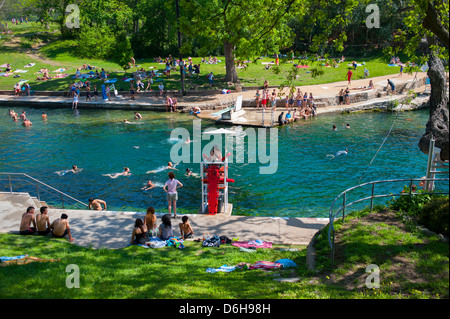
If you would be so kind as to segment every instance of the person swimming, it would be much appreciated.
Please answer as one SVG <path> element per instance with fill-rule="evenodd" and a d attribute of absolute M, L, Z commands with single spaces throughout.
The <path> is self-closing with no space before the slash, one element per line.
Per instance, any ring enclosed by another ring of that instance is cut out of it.
<path fill-rule="evenodd" d="M 154 188 L 155 186 L 151 180 L 148 180 L 148 181 L 145 186 L 140 189 L 142 190 L 148 190 Z"/>
<path fill-rule="evenodd" d="M 185 176 L 189 177 L 193 176 L 191 177 L 199 177 L 199 174 L 193 172 L 188 168 L 186 168 L 185 175 Z"/>
<path fill-rule="evenodd" d="M 348 155 L 348 150 L 347 148 L 344 150 L 338 151 L 335 155 L 329 154 L 328 153 L 327 157 L 333 158 L 332 159 L 341 155 Z"/>
<path fill-rule="evenodd" d="M 77 165 L 72 165 L 72 169 L 68 170 L 65 170 L 54 172 L 60 176 L 63 176 L 67 174 L 68 173 L 78 173 L 82 171 L 83 170 L 82 168 L 78 168 Z"/>
<path fill-rule="evenodd" d="M 173 164 L 173 163 L 169 161 L 167 165 L 168 166 L 162 166 L 159 168 L 155 170 L 151 170 L 146 172 L 147 174 L 150 173 L 158 173 L 168 169 L 177 170 L 179 170 L 175 167 L 179 164 Z"/>
<path fill-rule="evenodd" d="M 103 174 L 103 176 L 107 176 L 113 179 L 114 179 L 120 176 L 127 176 L 131 175 L 130 169 L 128 167 L 124 167 L 124 171 L 120 173 L 107 174 Z"/>

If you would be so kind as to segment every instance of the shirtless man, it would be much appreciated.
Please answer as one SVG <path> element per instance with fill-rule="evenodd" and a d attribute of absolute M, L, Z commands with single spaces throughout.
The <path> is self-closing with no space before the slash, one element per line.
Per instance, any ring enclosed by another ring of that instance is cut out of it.
<path fill-rule="evenodd" d="M 99 211 L 106 210 L 107 208 L 106 202 L 102 200 L 98 199 L 95 199 L 91 197 L 90 199 L 89 197 L 89 203 L 88 208 L 91 209 L 91 206 L 93 210 L 97 210 Z M 102 205 L 104 205 L 104 209 L 103 210 Z"/>
<path fill-rule="evenodd" d="M 71 243 L 75 239 L 71 236 L 71 232 L 68 220 L 67 221 L 68 216 L 67 215 L 63 213 L 60 218 L 56 219 L 50 226 L 52 233 L 53 236 L 59 238 L 65 237 L 67 234 Z"/>
<path fill-rule="evenodd" d="M 41 116 L 42 120 L 47 120 L 47 114 L 44 112 L 43 111 Z"/>
<path fill-rule="evenodd" d="M 40 214 L 36 216 L 36 221 L 38 234 L 41 235 L 46 235 L 50 233 L 50 222 L 48 214 L 48 207 L 44 206 L 40 208 Z"/>
<path fill-rule="evenodd" d="M 35 208 L 31 206 L 29 208 L 28 206 L 26 213 L 23 214 L 22 217 L 20 228 L 20 234 L 23 235 L 31 235 L 35 233 L 36 231 L 36 224 L 34 212 L 35 212 Z M 30 227 L 32 222 L 34 227 Z"/>
<path fill-rule="evenodd" d="M 135 119 L 142 119 L 142 115 L 140 113 L 136 112 L 134 112 L 135 116 Z"/>
<path fill-rule="evenodd" d="M 24 127 L 30 127 L 32 124 L 32 122 L 28 119 L 26 117 L 22 124 Z"/>

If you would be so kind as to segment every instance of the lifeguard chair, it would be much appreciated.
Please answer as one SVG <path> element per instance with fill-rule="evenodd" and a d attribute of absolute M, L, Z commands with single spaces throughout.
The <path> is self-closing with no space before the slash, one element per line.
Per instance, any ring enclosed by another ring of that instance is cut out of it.
<path fill-rule="evenodd" d="M 225 156 L 221 156 L 219 149 L 215 150 L 213 146 L 210 156 L 203 156 L 200 165 L 202 195 L 200 211 L 201 213 L 213 215 L 220 213 L 227 215 L 231 215 L 233 205 L 228 202 L 229 188 L 229 183 L 233 183 L 235 179 L 230 179 L 228 173 L 228 155 L 225 150 Z M 235 132 L 222 129 L 212 131 L 203 133 L 205 134 L 235 134 Z"/>

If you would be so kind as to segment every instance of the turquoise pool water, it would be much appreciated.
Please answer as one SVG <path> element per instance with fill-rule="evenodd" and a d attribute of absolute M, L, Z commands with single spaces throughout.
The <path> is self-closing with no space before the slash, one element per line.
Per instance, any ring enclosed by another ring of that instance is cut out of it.
<path fill-rule="evenodd" d="M 70 109 L 34 109 L 25 107 L 15 110 L 19 115 L 24 109 L 34 126 L 24 129 L 20 121 L 15 123 L 8 117 L 8 108 L 0 107 L 0 155 L 0 172 L 24 172 L 84 202 L 91 196 L 105 200 L 111 210 L 145 211 L 148 206 L 154 206 L 158 212 L 166 212 L 167 205 L 162 187 L 167 178 L 167 170 L 154 173 L 146 173 L 164 167 L 170 159 L 170 150 L 177 141 L 170 138 L 171 131 L 176 128 L 184 128 L 192 133 L 194 116 L 184 114 L 171 114 L 141 111 L 144 118 L 137 124 L 124 124 L 123 119 L 134 121 L 132 111 L 120 110 L 80 110 L 76 112 Z M 417 144 L 424 131 L 428 116 L 428 110 L 401 113 L 388 139 L 369 168 L 370 162 L 386 136 L 397 114 L 380 112 L 336 115 L 325 115 L 309 120 L 278 128 L 278 168 L 275 174 L 265 175 L 259 173 L 260 163 L 231 163 L 229 173 L 235 180 L 230 189 L 230 202 L 234 204 L 233 214 L 312 217 L 325 217 L 334 198 L 342 191 L 357 184 L 373 180 L 401 178 L 419 178 L 425 175 L 427 156 L 418 150 Z M 197 211 L 200 205 L 200 179 L 193 177 L 184 177 L 186 167 L 199 174 L 199 164 L 180 163 L 176 176 L 185 186 L 179 190 L 179 213 L 192 213 Z M 124 166 L 129 167 L 133 175 L 113 179 L 104 175 L 123 171 Z M 62 174 L 56 173 L 69 169 L 73 163 L 84 169 L 79 174 Z M 158 185 L 150 191 L 141 190 L 148 178 Z M 326 156 L 348 148 L 349 154 L 335 157 Z M 219 127 L 210 122 L 202 121 L 202 131 L 208 127 Z M 43 122 L 40 115 L 44 110 L 48 115 L 48 121 Z M 333 124 L 337 125 L 337 133 L 331 130 Z M 350 129 L 343 128 L 344 123 L 350 123 Z"/>

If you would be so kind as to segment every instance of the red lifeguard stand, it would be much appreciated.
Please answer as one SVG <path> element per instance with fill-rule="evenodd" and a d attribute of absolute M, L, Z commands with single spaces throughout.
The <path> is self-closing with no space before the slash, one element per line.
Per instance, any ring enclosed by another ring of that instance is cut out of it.
<path fill-rule="evenodd" d="M 200 211 L 202 213 L 208 213 L 211 215 L 215 215 L 219 213 L 223 213 L 227 215 L 231 215 L 233 205 L 228 202 L 229 188 L 229 183 L 235 182 L 228 177 L 228 155 L 225 150 L 226 155 L 222 157 L 219 150 L 216 151 L 215 156 L 204 156 L 200 164 L 202 195 L 202 201 Z M 235 132 L 223 129 L 212 131 L 203 133 L 205 134 L 235 134 Z M 214 154 L 214 146 L 212 152 Z"/>

